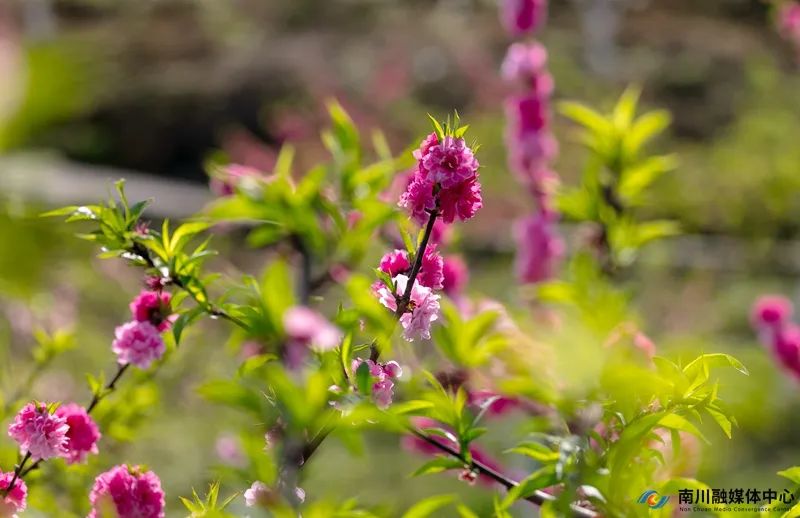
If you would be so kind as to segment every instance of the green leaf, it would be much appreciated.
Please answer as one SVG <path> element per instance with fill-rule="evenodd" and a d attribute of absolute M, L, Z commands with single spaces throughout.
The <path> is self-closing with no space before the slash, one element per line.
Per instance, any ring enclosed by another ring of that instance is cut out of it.
<path fill-rule="evenodd" d="M 667 428 L 687 432 L 692 434 L 699 438 L 708 444 L 711 444 L 700 431 L 693 424 L 683 417 L 674 413 L 670 413 L 661 418 L 658 422 L 658 425 Z"/>
<path fill-rule="evenodd" d="M 543 463 L 548 463 L 557 461 L 560 455 L 558 451 L 554 451 L 548 447 L 540 443 L 534 442 L 524 442 L 519 444 L 515 447 L 506 451 L 510 453 L 514 453 L 527 456 Z"/>
<path fill-rule="evenodd" d="M 695 376 L 705 369 L 709 369 L 713 367 L 732 367 L 738 371 L 745 375 L 749 375 L 747 368 L 737 359 L 729 354 L 721 353 L 714 353 L 712 354 L 705 354 L 700 356 L 688 364 L 684 368 L 684 373 L 691 378 Z"/>
<path fill-rule="evenodd" d="M 456 498 L 454 495 L 434 495 L 423 500 L 417 503 L 402 515 L 402 518 L 425 518 L 432 515 L 436 511 L 441 508 L 454 502 Z"/>
<path fill-rule="evenodd" d="M 411 476 L 414 477 L 429 474 L 439 473 L 445 471 L 453 469 L 464 469 L 465 465 L 464 462 L 449 456 L 445 456 L 441 457 L 438 457 L 424 464 L 414 472 Z"/>
<path fill-rule="evenodd" d="M 791 481 L 796 484 L 800 485 L 800 466 L 794 466 L 781 471 L 777 472 L 778 475 Z"/>
<path fill-rule="evenodd" d="M 558 110 L 563 115 L 586 128 L 592 132 L 599 135 L 607 135 L 611 128 L 609 121 L 601 114 L 582 104 L 574 102 L 565 101 L 558 104 Z"/>
<path fill-rule="evenodd" d="M 356 380 L 356 386 L 362 395 L 367 396 L 371 393 L 371 380 L 372 378 L 369 366 L 365 360 L 358 367 L 355 374 Z"/>
<path fill-rule="evenodd" d="M 431 122 L 437 136 L 440 141 L 444 140 L 445 136 L 445 131 L 438 120 L 430 114 L 427 115 Z"/>
<path fill-rule="evenodd" d="M 556 474 L 554 465 L 549 465 L 538 470 L 524 479 L 516 486 L 509 490 L 503 502 L 503 506 L 507 508 L 517 500 L 531 495 L 537 490 L 554 485 L 558 482 L 558 478 Z"/>

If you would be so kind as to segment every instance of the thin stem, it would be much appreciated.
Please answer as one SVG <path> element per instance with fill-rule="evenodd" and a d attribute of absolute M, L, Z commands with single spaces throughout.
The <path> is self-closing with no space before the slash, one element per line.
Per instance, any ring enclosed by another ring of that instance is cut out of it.
<path fill-rule="evenodd" d="M 298 274 L 298 293 L 300 301 L 303 305 L 307 305 L 310 299 L 312 288 L 312 257 L 305 243 L 301 237 L 294 235 L 291 240 L 294 247 L 300 256 L 301 264 Z"/>
<path fill-rule="evenodd" d="M 24 475 L 22 472 L 23 469 L 32 456 L 30 452 L 27 452 L 20 463 L 15 467 L 14 475 L 6 488 L 2 491 L 2 495 L 5 497 L 14 489 L 16 482 L 20 477 Z"/>
<path fill-rule="evenodd" d="M 468 462 L 462 453 L 450 446 L 440 442 L 415 428 L 410 427 L 408 431 L 427 443 L 456 458 L 461 461 L 472 470 L 490 478 L 496 482 L 502 485 L 507 489 L 511 489 L 518 486 L 518 482 L 506 476 L 494 469 L 474 459 Z M 555 500 L 553 496 L 538 490 L 523 499 L 529 502 L 541 506 L 547 502 Z M 596 518 L 597 514 L 593 511 L 579 506 L 575 504 L 570 505 L 573 515 L 578 518 Z"/>
<path fill-rule="evenodd" d="M 396 314 L 399 316 L 405 312 L 409 303 L 414 283 L 421 269 L 426 250 L 437 218 L 439 213 L 439 209 L 435 209 L 430 212 L 430 216 L 426 226 L 423 238 L 416 252 L 415 261 L 412 267 L 406 287 L 404 292 L 397 302 L 397 309 Z"/>

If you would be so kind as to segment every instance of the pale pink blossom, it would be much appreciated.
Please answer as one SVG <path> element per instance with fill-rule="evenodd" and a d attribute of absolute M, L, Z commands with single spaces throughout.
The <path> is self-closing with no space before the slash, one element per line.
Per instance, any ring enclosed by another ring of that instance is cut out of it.
<path fill-rule="evenodd" d="M 305 306 L 297 306 L 286 310 L 283 319 L 284 328 L 290 340 L 298 344 L 322 351 L 330 350 L 338 346 L 341 341 L 342 335 L 341 331 L 327 320 L 323 315 Z"/>
<path fill-rule="evenodd" d="M 115 331 L 115 339 L 112 344 L 112 350 L 117 356 L 119 365 L 132 364 L 142 369 L 147 369 L 155 361 L 161 358 L 166 350 L 166 348 L 157 328 L 148 322 L 132 321 L 117 327 Z"/>
<path fill-rule="evenodd" d="M 89 497 L 93 509 L 87 518 L 104 518 L 108 516 L 108 511 L 114 512 L 115 518 L 165 518 L 165 499 L 160 480 L 156 474 L 151 471 L 145 471 L 139 466 L 119 465 L 97 476 Z"/>
<path fill-rule="evenodd" d="M 55 457 L 68 456 L 67 445 L 68 441 L 67 434 L 69 427 L 65 418 L 50 412 L 48 405 L 44 403 L 29 403 L 18 412 L 8 430 L 8 435 L 18 443 L 22 453 L 31 453 L 31 458 L 35 461 L 40 459 L 44 460 Z"/>
<path fill-rule="evenodd" d="M 275 498 L 275 496 L 271 489 L 264 483 L 256 480 L 244 493 L 245 502 L 247 507 L 263 507 L 272 502 Z"/>
<path fill-rule="evenodd" d="M 430 339 L 430 325 L 439 318 L 439 301 L 440 297 L 427 287 L 415 282 L 412 288 L 409 307 L 407 311 L 399 318 L 404 331 L 405 340 L 412 341 L 416 338 Z M 378 296 L 381 304 L 393 311 L 397 311 L 397 303 L 394 292 L 387 286 L 381 286 L 378 290 Z M 397 292 L 401 297 L 405 292 L 409 278 L 404 275 L 398 275 L 393 280 Z"/>

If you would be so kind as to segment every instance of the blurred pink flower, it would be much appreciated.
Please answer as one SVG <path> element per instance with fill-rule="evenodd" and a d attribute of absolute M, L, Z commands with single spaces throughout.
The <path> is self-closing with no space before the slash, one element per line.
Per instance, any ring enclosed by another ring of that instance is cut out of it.
<path fill-rule="evenodd" d="M 554 276 L 564 253 L 564 242 L 557 233 L 553 222 L 544 214 L 538 213 L 517 221 L 514 226 L 514 232 L 517 245 L 516 270 L 517 276 L 522 283 L 533 283 L 545 280 Z"/>
<path fill-rule="evenodd" d="M 792 315 L 793 311 L 793 306 L 790 300 L 784 296 L 776 295 L 765 295 L 757 299 L 752 308 L 751 313 L 751 323 L 756 329 L 765 328 L 774 328 L 782 325 L 788 322 Z"/>
<path fill-rule="evenodd" d="M 511 82 L 518 82 L 525 86 L 528 91 L 540 98 L 546 98 L 552 94 L 554 87 L 553 79 L 546 69 L 547 57 L 547 52 L 543 45 L 536 42 L 529 43 L 515 43 L 510 46 L 501 67 L 501 72 L 504 79 Z"/>
<path fill-rule="evenodd" d="M 775 330 L 771 338 L 773 352 L 782 366 L 792 373 L 795 377 L 800 378 L 800 326 L 790 323 Z"/>
<path fill-rule="evenodd" d="M 466 264 L 460 256 L 446 256 L 443 262 L 443 291 L 452 298 L 457 297 L 461 295 L 468 281 L 469 272 Z"/>
<path fill-rule="evenodd" d="M 106 516 L 109 509 L 115 511 L 116 518 L 164 518 L 165 499 L 160 480 L 156 474 L 151 471 L 144 471 L 138 466 L 118 465 L 97 477 L 89 497 L 92 507 L 88 518 L 102 518 Z"/>
<path fill-rule="evenodd" d="M 223 168 L 217 175 L 211 177 L 210 182 L 210 187 L 212 191 L 219 196 L 229 196 L 234 194 L 236 186 L 244 179 L 250 177 L 254 178 L 267 176 L 259 170 L 255 168 L 239 164 L 229 164 Z"/>
<path fill-rule="evenodd" d="M 243 466 L 245 462 L 245 458 L 238 440 L 234 435 L 226 434 L 218 437 L 215 443 L 215 451 L 218 457 L 223 463 L 234 466 Z"/>
<path fill-rule="evenodd" d="M 74 403 L 61 406 L 56 410 L 55 415 L 65 419 L 69 428 L 66 434 L 68 440 L 66 444 L 67 453 L 66 456 L 68 464 L 81 463 L 86 459 L 89 453 L 96 454 L 98 453 L 97 443 L 101 437 L 98 426 L 92 418 L 82 406 Z"/>
<path fill-rule="evenodd" d="M 413 220 L 420 224 L 425 224 L 429 218 L 429 213 L 436 209 L 436 200 L 434 196 L 434 184 L 426 179 L 424 174 L 416 170 L 412 176 L 405 191 L 400 197 L 398 205 L 406 209 Z"/>
<path fill-rule="evenodd" d="M 115 331 L 115 339 L 112 344 L 112 351 L 117 354 L 119 365 L 132 364 L 142 369 L 147 369 L 155 361 L 161 358 L 166 350 L 166 348 L 157 328 L 148 322 L 132 321 L 117 327 Z"/>
<path fill-rule="evenodd" d="M 341 331 L 327 320 L 323 315 L 305 306 L 296 306 L 286 311 L 283 318 L 284 327 L 289 339 L 295 343 L 321 351 L 331 350 L 340 344 L 342 336 Z"/>
<path fill-rule="evenodd" d="M 391 405 L 393 397 L 394 382 L 391 380 L 397 378 L 402 375 L 402 370 L 400 366 L 397 362 L 393 361 L 381 364 L 368 359 L 355 358 L 351 363 L 351 372 L 355 375 L 361 365 L 365 363 L 368 367 L 372 382 L 371 391 L 373 399 L 378 407 L 382 409 L 386 409 Z"/>
<path fill-rule="evenodd" d="M 26 509 L 27 493 L 27 487 L 23 479 L 17 478 L 11 491 L 0 500 L 0 517 L 4 517 L 16 518 L 18 514 Z M 0 492 L 8 488 L 14 476 L 13 472 L 4 473 L 0 470 Z"/>
<path fill-rule="evenodd" d="M 30 453 L 33 460 L 46 459 L 57 457 L 67 456 L 67 445 L 68 441 L 67 434 L 69 427 L 64 417 L 50 413 L 47 403 L 29 403 L 18 412 L 8 430 L 8 435 L 19 444 L 21 453 Z"/>
<path fill-rule="evenodd" d="M 513 36 L 518 36 L 535 31 L 544 24 L 547 14 L 547 4 L 546 0 L 501 0 L 501 21 L 508 32 Z"/>

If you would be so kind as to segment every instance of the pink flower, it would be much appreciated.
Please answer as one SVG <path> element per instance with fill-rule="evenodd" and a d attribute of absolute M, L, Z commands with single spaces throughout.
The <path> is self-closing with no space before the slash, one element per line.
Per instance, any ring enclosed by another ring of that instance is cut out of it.
<path fill-rule="evenodd" d="M 45 403 L 29 403 L 22 408 L 15 417 L 13 422 L 9 427 L 8 433 L 20 446 L 20 452 L 30 453 L 33 460 L 48 459 L 54 457 L 66 456 L 68 452 L 67 447 L 68 440 L 67 435 L 69 428 L 65 418 L 51 413 Z"/>
<path fill-rule="evenodd" d="M 372 391 L 373 398 L 377 406 L 382 409 L 388 408 L 392 404 L 394 383 L 390 380 L 384 379 L 373 384 Z"/>
<path fill-rule="evenodd" d="M 790 323 L 776 330 L 772 337 L 772 347 L 774 353 L 781 365 L 797 377 L 800 378 L 800 326 Z"/>
<path fill-rule="evenodd" d="M 440 296 L 433 293 L 432 289 L 415 282 L 412 288 L 409 307 L 407 311 L 400 317 L 400 322 L 404 330 L 404 336 L 407 341 L 413 341 L 415 337 L 426 339 L 430 339 L 430 325 L 439 318 L 439 302 Z M 387 286 L 381 286 L 378 290 L 378 296 L 381 304 L 393 311 L 397 311 L 397 304 L 394 293 Z M 398 294 L 402 295 L 405 291 L 409 278 L 404 275 L 398 275 L 393 280 Z"/>
<path fill-rule="evenodd" d="M 112 344 L 112 351 L 117 354 L 119 365 L 132 364 L 142 369 L 147 369 L 155 361 L 161 358 L 166 348 L 157 328 L 148 322 L 132 321 L 117 327 L 115 331 L 115 339 Z"/>
<path fill-rule="evenodd" d="M 323 316 L 317 312 L 305 306 L 297 306 L 287 310 L 284 315 L 283 320 L 285 330 L 290 340 L 301 345 L 314 348 L 320 351 L 330 350 L 339 345 L 342 337 L 341 331 L 333 325 Z"/>
<path fill-rule="evenodd" d="M 541 98 L 548 97 L 552 94 L 554 87 L 553 77 L 547 72 L 545 67 L 547 62 L 547 51 L 541 44 L 534 42 L 528 44 L 522 43 L 514 43 L 509 48 L 501 68 L 502 76 L 508 81 L 519 82 L 525 85 L 530 92 Z"/>
<path fill-rule="evenodd" d="M 226 434 L 218 437 L 215 443 L 215 451 L 220 460 L 226 464 L 239 467 L 243 466 L 246 460 L 242 452 L 242 450 L 238 440 L 235 436 Z"/>
<path fill-rule="evenodd" d="M 67 452 L 66 457 L 69 464 L 79 463 L 84 461 L 89 453 L 96 454 L 98 453 L 97 443 L 101 436 L 97 425 L 82 406 L 73 403 L 61 406 L 56 410 L 55 415 L 64 418 L 69 428 L 66 435 L 68 440 L 66 446 Z"/>
<path fill-rule="evenodd" d="M 443 290 L 450 298 L 460 296 L 468 280 L 468 272 L 467 267 L 463 260 L 457 256 L 449 256 L 444 258 L 443 267 Z"/>
<path fill-rule="evenodd" d="M 245 502 L 248 507 L 265 506 L 274 500 L 275 496 L 269 487 L 261 481 L 255 481 L 244 493 Z"/>
<path fill-rule="evenodd" d="M 421 267 L 416 280 L 422 285 L 430 288 L 433 290 L 440 290 L 443 286 L 443 259 L 436 249 L 436 245 L 429 244 L 426 248 Z"/>
<path fill-rule="evenodd" d="M 501 21 L 508 32 L 513 36 L 519 36 L 537 30 L 545 21 L 547 13 L 547 7 L 546 0 L 502 0 L 501 9 Z"/>
<path fill-rule="evenodd" d="M 506 102 L 506 113 L 510 124 L 509 131 L 512 136 L 518 139 L 529 134 L 539 132 L 549 125 L 549 103 L 544 99 L 534 93 L 527 93 L 522 95 L 512 96 Z"/>
<path fill-rule="evenodd" d="M 399 364 L 393 360 L 385 364 L 381 364 L 368 359 L 355 358 L 351 364 L 351 370 L 354 376 L 361 365 L 365 363 L 368 367 L 370 376 L 373 382 L 371 388 L 372 397 L 378 407 L 382 409 L 386 409 L 391 405 L 394 393 L 393 392 L 394 384 L 392 380 L 397 378 L 402 375 L 402 370 Z"/>
<path fill-rule="evenodd" d="M 254 168 L 238 164 L 230 164 L 222 169 L 218 176 L 213 176 L 210 181 L 210 187 L 212 191 L 219 196 L 229 196 L 235 193 L 235 188 L 244 178 L 251 177 L 259 177 L 264 176 L 260 171 Z"/>
<path fill-rule="evenodd" d="M 461 183 L 447 189 L 442 188 L 439 194 L 439 199 L 442 218 L 445 223 L 451 223 L 457 219 L 463 221 L 470 220 L 482 207 L 481 187 L 477 175 L 470 180 Z"/>
<path fill-rule="evenodd" d="M 425 156 L 427 156 L 431 149 L 438 145 L 439 141 L 438 137 L 436 133 L 430 133 L 421 143 L 419 148 L 411 153 L 412 155 L 421 165 Z M 423 174 L 427 174 L 427 169 L 422 169 Z"/>
<path fill-rule="evenodd" d="M 384 255 L 381 259 L 379 269 L 393 277 L 401 273 L 405 273 L 409 271 L 411 267 L 407 252 L 403 250 L 395 249 L 395 250 Z"/>
<path fill-rule="evenodd" d="M 756 328 L 774 328 L 782 325 L 788 322 L 792 315 L 793 311 L 793 306 L 790 300 L 785 297 L 778 295 L 766 295 L 757 299 L 751 311 L 751 323 Z"/>
<path fill-rule="evenodd" d="M 95 479 L 94 485 L 89 496 L 92 508 L 88 518 L 102 518 L 110 516 L 107 512 L 112 511 L 116 518 L 164 518 L 165 499 L 160 480 L 156 474 L 151 471 L 144 471 L 138 466 L 119 465 L 100 475 Z"/>
<path fill-rule="evenodd" d="M 429 218 L 429 213 L 436 209 L 436 200 L 434 196 L 434 183 L 429 181 L 424 174 L 416 170 L 407 186 L 406 190 L 401 196 L 398 205 L 407 209 L 411 218 L 420 224 L 425 224 Z"/>
<path fill-rule="evenodd" d="M 21 478 L 17 478 L 11 491 L 0 500 L 0 517 L 5 517 L 16 518 L 17 514 L 25 510 L 27 497 L 27 487 L 25 483 Z M 13 478 L 13 472 L 4 473 L 0 470 L 0 492 L 8 488 Z"/>
<path fill-rule="evenodd" d="M 796 2 L 791 2 L 783 5 L 778 14 L 778 27 L 782 36 L 787 39 L 794 42 L 800 42 L 800 3 Z"/>
<path fill-rule="evenodd" d="M 434 244 L 446 244 L 450 241 L 452 234 L 452 227 L 448 224 L 444 222 L 440 219 L 437 219 L 434 225 L 431 233 L 430 242 Z"/>
<path fill-rule="evenodd" d="M 472 151 L 462 138 L 447 136 L 442 142 L 429 147 L 419 160 L 421 173 L 425 175 L 427 180 L 432 183 L 438 184 L 443 188 L 449 188 L 475 177 L 479 164 Z"/>
<path fill-rule="evenodd" d="M 522 402 L 518 399 L 504 396 L 489 390 L 480 390 L 476 391 L 472 391 L 468 393 L 470 403 L 486 409 L 487 416 L 500 416 L 505 415 L 515 410 L 523 407 Z"/>
<path fill-rule="evenodd" d="M 557 234 L 553 224 L 548 217 L 542 214 L 534 214 L 534 215 L 517 221 L 514 226 L 514 233 L 518 248 L 515 267 L 518 278 L 524 283 L 534 283 L 551 278 L 554 274 L 564 253 L 564 244 L 562 240 Z"/>
<path fill-rule="evenodd" d="M 166 331 L 171 325 L 174 320 L 170 304 L 171 296 L 170 292 L 142 291 L 129 305 L 132 315 L 136 321 L 143 322 L 149 322 L 161 332 Z"/>

